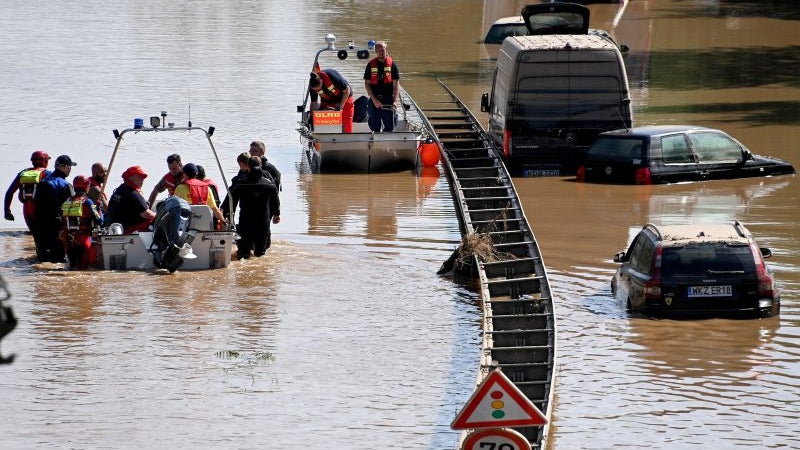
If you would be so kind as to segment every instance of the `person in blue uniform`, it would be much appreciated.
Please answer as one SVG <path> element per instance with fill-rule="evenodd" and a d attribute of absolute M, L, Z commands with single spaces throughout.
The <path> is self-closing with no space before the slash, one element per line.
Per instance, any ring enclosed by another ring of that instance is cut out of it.
<path fill-rule="evenodd" d="M 56 159 L 54 171 L 46 178 L 39 183 L 34 199 L 36 210 L 33 222 L 34 226 L 32 232 L 36 246 L 37 257 L 39 261 L 56 263 L 65 261 L 64 247 L 59 238 L 62 222 L 62 204 L 74 195 L 73 187 L 66 180 L 73 166 L 78 165 L 67 155 L 61 155 Z"/>

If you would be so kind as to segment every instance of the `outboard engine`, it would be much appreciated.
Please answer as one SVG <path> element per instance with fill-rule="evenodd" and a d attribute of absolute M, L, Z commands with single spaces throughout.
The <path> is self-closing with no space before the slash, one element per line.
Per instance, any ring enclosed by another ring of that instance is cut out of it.
<path fill-rule="evenodd" d="M 191 259 L 196 257 L 191 251 L 191 240 L 195 237 L 187 231 L 191 215 L 191 208 L 188 202 L 181 198 L 173 195 L 158 204 L 154 225 L 154 233 L 151 248 L 154 259 L 154 263 L 157 267 L 166 269 L 171 273 L 181 267 L 185 259 Z"/>

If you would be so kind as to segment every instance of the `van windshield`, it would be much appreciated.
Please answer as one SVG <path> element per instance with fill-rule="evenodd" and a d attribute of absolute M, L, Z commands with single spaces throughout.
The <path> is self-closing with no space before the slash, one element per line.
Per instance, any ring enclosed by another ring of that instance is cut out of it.
<path fill-rule="evenodd" d="M 708 275 L 739 275 L 755 273 L 755 264 L 751 249 L 748 245 L 730 245 L 723 242 L 716 242 L 712 243 L 691 244 L 683 246 L 664 248 L 662 258 L 662 277 L 688 275 L 701 276 Z"/>
<path fill-rule="evenodd" d="M 642 151 L 645 147 L 645 143 L 643 138 L 629 137 L 631 138 L 605 137 L 600 136 L 595 142 L 588 151 L 587 157 L 593 160 L 599 160 L 626 163 L 630 163 L 634 160 L 644 160 Z"/>

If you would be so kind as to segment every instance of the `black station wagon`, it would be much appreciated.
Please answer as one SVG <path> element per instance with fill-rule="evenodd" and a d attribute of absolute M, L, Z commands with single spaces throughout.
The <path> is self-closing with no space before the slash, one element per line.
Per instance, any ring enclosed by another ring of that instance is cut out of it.
<path fill-rule="evenodd" d="M 627 251 L 616 254 L 613 261 L 621 263 L 611 282 L 611 290 L 617 300 L 632 311 L 653 314 L 693 314 L 712 315 L 738 313 L 766 317 L 779 314 L 780 300 L 773 275 L 763 260 L 771 256 L 770 249 L 758 247 L 751 234 L 739 221 L 731 223 L 659 226 L 648 223 L 634 238 Z"/>
<path fill-rule="evenodd" d="M 583 165 L 578 168 L 576 181 L 604 182 L 630 184 L 651 184 L 778 175 L 795 173 L 794 167 L 788 162 L 775 158 L 755 155 L 742 144 L 724 132 L 716 129 L 684 125 L 680 126 L 652 126 L 611 131 L 600 134 L 595 142 L 588 150 Z"/>

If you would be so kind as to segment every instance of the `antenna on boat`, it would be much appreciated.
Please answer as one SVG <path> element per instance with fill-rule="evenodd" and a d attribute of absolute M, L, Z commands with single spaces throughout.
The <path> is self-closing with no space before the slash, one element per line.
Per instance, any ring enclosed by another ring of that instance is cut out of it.
<path fill-rule="evenodd" d="M 188 102 L 188 114 L 189 118 L 188 123 L 188 127 L 190 128 L 192 127 L 191 116 L 191 96 L 190 89 L 187 90 Z"/>

